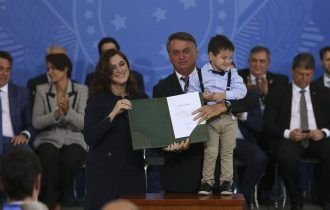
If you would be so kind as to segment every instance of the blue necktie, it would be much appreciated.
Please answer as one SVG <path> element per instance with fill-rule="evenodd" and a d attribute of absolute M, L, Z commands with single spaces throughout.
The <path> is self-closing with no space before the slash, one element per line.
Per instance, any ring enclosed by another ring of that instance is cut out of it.
<path fill-rule="evenodd" d="M 2 123 L 2 102 L 1 98 L 2 92 L 0 89 L 0 156 L 2 156 L 3 152 L 3 138 Z"/>

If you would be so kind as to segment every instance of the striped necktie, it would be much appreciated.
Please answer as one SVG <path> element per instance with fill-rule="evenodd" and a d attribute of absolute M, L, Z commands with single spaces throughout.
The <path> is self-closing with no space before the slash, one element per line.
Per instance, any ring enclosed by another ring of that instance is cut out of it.
<path fill-rule="evenodd" d="M 184 81 L 184 85 L 183 92 L 186 93 L 188 92 L 189 84 L 189 76 L 187 77 L 182 76 L 180 79 L 180 80 Z"/>

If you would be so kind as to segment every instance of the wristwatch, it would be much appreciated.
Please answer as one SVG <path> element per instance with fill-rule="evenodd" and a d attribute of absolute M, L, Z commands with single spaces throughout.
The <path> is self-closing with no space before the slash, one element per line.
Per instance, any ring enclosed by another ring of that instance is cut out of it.
<path fill-rule="evenodd" d="M 230 101 L 226 100 L 225 99 L 224 103 L 227 109 L 227 112 L 230 112 L 231 110 L 232 105 Z"/>

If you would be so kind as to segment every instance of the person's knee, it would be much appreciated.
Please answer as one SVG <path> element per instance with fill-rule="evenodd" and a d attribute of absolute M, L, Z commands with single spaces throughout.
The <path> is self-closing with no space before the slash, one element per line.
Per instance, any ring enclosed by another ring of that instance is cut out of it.
<path fill-rule="evenodd" d="M 57 148 L 51 144 L 41 144 L 37 149 L 36 151 L 42 162 L 43 161 L 47 160 L 51 161 L 58 158 L 58 156 L 59 152 Z"/>

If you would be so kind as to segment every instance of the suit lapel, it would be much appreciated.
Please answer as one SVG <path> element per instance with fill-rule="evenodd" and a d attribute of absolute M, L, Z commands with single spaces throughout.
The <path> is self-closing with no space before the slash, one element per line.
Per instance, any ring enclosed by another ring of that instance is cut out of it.
<path fill-rule="evenodd" d="M 290 126 L 291 121 L 292 101 L 292 84 L 291 82 L 288 86 L 287 91 L 284 92 L 283 98 L 277 100 L 281 100 L 284 105 L 283 104 L 284 110 L 284 116 L 286 116 L 286 119 L 284 121 L 286 124 L 286 126 L 284 127 L 289 128 Z"/>
<path fill-rule="evenodd" d="M 69 106 L 73 108 L 74 108 L 74 107 L 76 103 L 77 93 L 78 92 L 74 90 L 74 85 L 71 80 L 68 81 L 67 94 L 69 98 L 70 103 Z"/>
<path fill-rule="evenodd" d="M 46 98 L 48 110 L 50 112 L 54 112 L 52 111 L 56 110 L 57 106 L 56 97 L 57 93 L 56 92 L 56 88 L 50 83 L 48 92 L 46 94 Z"/>
<path fill-rule="evenodd" d="M 169 80 L 169 85 L 168 83 L 169 87 L 168 87 L 170 91 L 171 89 L 171 94 L 183 94 L 183 91 L 178 80 L 177 76 L 174 71 L 173 74 L 170 75 Z"/>
<path fill-rule="evenodd" d="M 10 82 L 8 85 L 8 98 L 9 108 L 10 116 L 14 132 L 15 134 L 16 132 L 16 128 L 15 126 L 16 124 L 12 122 L 15 122 L 15 114 L 17 110 L 17 100 L 18 98 L 16 89 Z"/>
<path fill-rule="evenodd" d="M 321 98 L 317 96 L 317 90 L 316 92 L 315 87 L 312 83 L 310 86 L 310 95 L 313 109 L 314 113 L 314 115 L 316 123 L 319 122 L 319 116 L 323 115 L 321 114 L 323 113 L 319 113 L 321 109 L 320 107 L 319 109 L 319 104 L 323 103 L 317 99 Z"/>
<path fill-rule="evenodd" d="M 48 92 L 46 94 L 46 98 L 48 106 L 48 111 L 51 112 L 57 109 L 57 95 L 56 88 L 51 84 L 50 84 Z M 73 108 L 74 108 L 76 101 L 77 95 L 77 91 L 74 90 L 74 85 L 71 80 L 68 81 L 67 94 L 69 98 L 69 106 Z"/>

